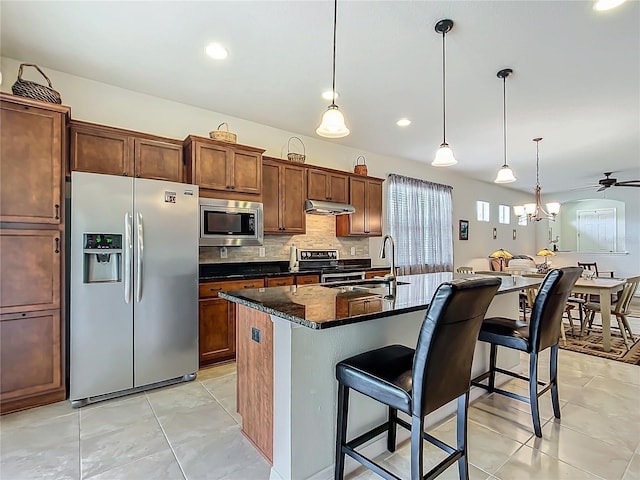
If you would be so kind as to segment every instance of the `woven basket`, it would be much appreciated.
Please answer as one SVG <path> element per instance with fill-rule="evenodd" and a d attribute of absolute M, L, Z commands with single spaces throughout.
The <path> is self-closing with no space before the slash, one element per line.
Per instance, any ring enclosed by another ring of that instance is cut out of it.
<path fill-rule="evenodd" d="M 287 156 L 288 160 L 293 162 L 300 163 L 304 163 L 306 158 L 306 150 L 304 144 L 300 138 L 294 136 L 289 139 L 287 146 L 288 151 Z M 298 140 L 302 146 L 303 152 L 302 154 L 293 152 L 290 151 L 290 143 L 292 139 Z"/>
<path fill-rule="evenodd" d="M 18 74 L 18 78 L 12 87 L 12 91 L 14 95 L 25 97 L 52 103 L 61 104 L 61 98 L 59 93 L 52 88 L 52 84 L 50 80 L 36 64 L 20 64 Z M 34 67 L 46 80 L 48 84 L 48 87 L 34 82 L 22 79 L 23 67 Z"/>
<path fill-rule="evenodd" d="M 368 169 L 366 163 L 365 157 L 361 155 L 359 156 L 358 156 L 356 160 L 356 164 L 354 168 L 354 173 L 361 175 L 367 175 L 368 173 Z M 360 159 L 362 159 L 362 164 L 359 163 Z"/>
<path fill-rule="evenodd" d="M 223 122 L 218 126 L 216 130 L 210 132 L 210 137 L 215 140 L 231 143 L 237 143 L 237 135 L 229 131 L 229 127 L 227 123 Z M 226 126 L 226 130 L 220 130 L 221 126 Z"/>

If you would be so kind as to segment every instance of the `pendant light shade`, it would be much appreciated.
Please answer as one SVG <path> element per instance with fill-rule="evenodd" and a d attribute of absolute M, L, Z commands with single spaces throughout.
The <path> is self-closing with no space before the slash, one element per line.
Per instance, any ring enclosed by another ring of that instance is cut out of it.
<path fill-rule="evenodd" d="M 443 19 L 436 23 L 435 27 L 435 31 L 442 34 L 442 88 L 443 132 L 443 141 L 436 153 L 435 160 L 430 164 L 433 166 L 444 167 L 453 165 L 457 163 L 453 151 L 446 141 L 446 79 L 445 46 L 445 39 L 446 33 L 450 31 L 453 27 L 454 23 L 451 19 Z"/>
<path fill-rule="evenodd" d="M 316 129 L 316 133 L 321 136 L 329 138 L 340 138 L 348 135 L 350 131 L 346 126 L 344 117 L 337 105 L 331 104 L 323 115 L 320 126 Z"/>
<path fill-rule="evenodd" d="M 336 45 L 337 6 L 337 0 L 334 0 L 334 12 L 333 35 L 333 56 L 332 79 L 332 92 L 333 96 L 331 104 L 323 115 L 320 126 L 316 129 L 316 133 L 321 136 L 329 138 L 340 138 L 349 135 L 350 131 L 346 126 L 344 116 L 335 103 L 336 92 L 335 83 Z"/>
<path fill-rule="evenodd" d="M 504 184 L 508 183 L 512 183 L 517 180 L 507 162 L 507 133 L 506 110 L 506 78 L 512 74 L 513 70 L 508 68 L 498 71 L 497 76 L 503 80 L 503 140 L 504 162 L 497 174 L 494 183 Z"/>

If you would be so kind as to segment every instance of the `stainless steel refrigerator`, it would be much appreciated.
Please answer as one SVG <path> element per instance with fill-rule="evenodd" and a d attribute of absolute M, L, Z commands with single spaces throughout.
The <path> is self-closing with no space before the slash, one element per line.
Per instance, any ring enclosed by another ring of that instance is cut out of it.
<path fill-rule="evenodd" d="M 198 368 L 198 187 L 194 185 L 126 177 L 78 172 L 72 172 L 71 180 L 70 357 L 70 401 L 76 406 L 171 382 L 194 379 Z"/>

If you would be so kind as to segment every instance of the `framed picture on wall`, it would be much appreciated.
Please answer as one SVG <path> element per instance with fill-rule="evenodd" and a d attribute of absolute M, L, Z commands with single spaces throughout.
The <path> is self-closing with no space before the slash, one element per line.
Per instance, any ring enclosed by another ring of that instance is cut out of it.
<path fill-rule="evenodd" d="M 467 220 L 459 220 L 459 239 L 462 240 L 468 240 L 469 230 L 469 221 Z"/>

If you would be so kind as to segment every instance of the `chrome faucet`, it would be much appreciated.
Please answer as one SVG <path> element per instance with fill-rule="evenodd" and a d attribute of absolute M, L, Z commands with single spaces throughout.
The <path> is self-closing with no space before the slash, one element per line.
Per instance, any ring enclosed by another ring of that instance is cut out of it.
<path fill-rule="evenodd" d="M 382 258 L 386 258 L 386 251 L 385 247 L 388 239 L 390 242 L 391 247 L 390 258 L 391 256 L 390 262 L 391 266 L 390 269 L 390 273 L 384 276 L 385 280 L 390 281 L 395 281 L 395 248 L 394 241 L 392 236 L 387 234 L 383 238 L 380 252 L 379 257 Z"/>

